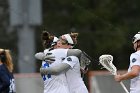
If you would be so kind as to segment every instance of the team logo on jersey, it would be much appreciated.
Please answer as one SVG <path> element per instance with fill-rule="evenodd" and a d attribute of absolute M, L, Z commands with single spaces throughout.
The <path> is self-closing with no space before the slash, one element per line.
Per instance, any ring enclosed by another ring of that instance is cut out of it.
<path fill-rule="evenodd" d="M 71 61 L 73 60 L 69 57 L 68 56 L 67 61 Z"/>
<path fill-rule="evenodd" d="M 133 63 L 136 62 L 136 58 L 133 58 L 132 61 Z"/>

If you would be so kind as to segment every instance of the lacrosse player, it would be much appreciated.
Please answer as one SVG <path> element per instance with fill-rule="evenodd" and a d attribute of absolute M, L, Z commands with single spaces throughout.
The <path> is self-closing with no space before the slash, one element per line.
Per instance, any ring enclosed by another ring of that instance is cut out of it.
<path fill-rule="evenodd" d="M 15 82 L 15 80 L 13 74 L 13 67 L 12 58 L 10 52 L 10 50 L 6 49 L 1 49 L 0 47 L 0 93 L 16 93 Z"/>
<path fill-rule="evenodd" d="M 48 32 L 44 31 L 42 35 L 43 45 L 46 48 L 48 48 L 44 50 L 44 53 L 37 53 L 35 56 L 37 59 L 44 60 L 44 58 L 46 55 L 50 57 L 50 56 L 47 54 L 52 53 L 54 54 L 56 58 L 55 57 L 55 62 L 51 63 L 50 59 L 48 62 L 48 60 L 42 61 L 42 66 L 43 68 L 47 68 L 53 66 L 54 66 L 60 62 L 60 58 L 62 62 L 62 58 L 64 58 L 68 55 L 73 55 L 73 54 L 77 56 L 80 55 L 81 51 L 77 49 L 72 49 L 74 50 L 70 49 L 69 50 L 67 49 L 56 49 L 58 51 L 54 51 L 55 49 L 57 46 L 56 47 L 57 38 L 52 38 L 49 34 Z M 44 93 L 68 93 L 67 83 L 65 75 L 65 73 L 60 73 L 62 74 L 57 75 L 59 74 L 55 75 L 47 74 L 42 74 L 42 77 L 44 81 Z M 72 45 L 68 45 L 68 48 L 72 48 Z M 69 36 L 70 40 L 71 39 L 69 35 L 65 35 L 67 36 L 65 37 Z M 51 44 L 49 43 L 52 41 L 54 41 Z M 75 35 L 72 36 L 75 37 Z M 51 40 L 49 39 L 54 39 L 52 40 Z M 51 45 L 51 49 L 50 46 L 50 44 Z M 45 53 L 45 56 L 44 55 Z"/>
<path fill-rule="evenodd" d="M 51 66 L 47 68 L 41 68 L 40 71 L 41 74 L 47 74 L 60 75 L 65 72 L 66 77 L 70 92 L 71 93 L 88 93 L 88 91 L 81 77 L 80 67 L 80 63 L 78 58 L 75 56 L 69 56 L 64 58 L 60 58 L 60 55 L 65 54 L 63 55 L 67 56 L 67 52 L 69 48 L 73 48 L 73 45 L 78 42 L 77 41 L 76 38 L 73 39 L 70 34 L 65 34 L 64 36 L 63 34 L 57 43 L 57 49 L 55 49 L 51 51 L 50 52 L 54 55 L 55 55 L 55 59 L 63 59 L 60 61 L 63 61 L 56 64 L 58 65 L 53 65 Z M 54 54 L 57 53 L 58 55 Z M 56 62 L 52 63 L 54 64 Z M 75 43 L 74 41 L 75 39 Z M 61 79 L 63 79 L 62 77 Z"/>
<path fill-rule="evenodd" d="M 54 75 L 48 74 L 44 75 L 46 74 L 41 74 L 42 78 L 44 82 L 44 92 L 42 93 L 69 93 L 69 90 L 66 78 L 65 73 L 61 73 L 60 75 Z M 44 58 L 42 57 L 47 54 L 46 53 L 56 48 L 56 45 L 58 38 L 52 35 L 46 31 L 43 31 L 41 36 L 43 45 L 44 49 L 45 48 L 44 52 L 37 53 L 35 56 L 37 57 L 35 58 L 40 58 L 40 60 Z M 58 59 L 54 59 L 57 61 L 53 63 L 49 63 L 48 61 L 44 60 L 42 62 L 42 66 L 43 68 L 47 68 L 52 65 L 54 65 L 62 61 Z M 58 54 L 60 57 L 67 57 L 64 55 Z M 53 53 L 56 55 L 54 56 L 57 56 L 57 53 Z"/>
<path fill-rule="evenodd" d="M 115 76 L 115 80 L 119 82 L 123 80 L 131 79 L 130 88 L 130 93 L 140 93 L 140 32 L 138 32 L 133 38 L 133 47 L 136 52 L 131 54 L 130 59 L 130 64 L 128 70 L 128 72 L 122 75 L 117 75 Z"/>

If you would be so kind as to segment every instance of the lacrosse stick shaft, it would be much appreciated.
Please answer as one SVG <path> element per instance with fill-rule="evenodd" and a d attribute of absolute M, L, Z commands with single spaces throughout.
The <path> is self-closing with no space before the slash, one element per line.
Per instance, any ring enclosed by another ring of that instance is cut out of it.
<path fill-rule="evenodd" d="M 124 82 L 120 82 L 121 86 L 122 86 L 126 93 L 129 93 L 127 89 L 123 83 Z"/>
<path fill-rule="evenodd" d="M 125 91 L 127 93 L 129 93 L 126 87 L 121 80 L 120 84 Z M 115 75 L 117 75 L 116 73 Z"/>
<path fill-rule="evenodd" d="M 117 75 L 117 68 L 113 65 L 112 60 L 113 62 L 113 56 L 111 55 L 102 55 L 101 57 L 100 55 L 99 61 L 104 67 L 114 75 Z M 121 86 L 122 86 L 126 93 L 129 93 L 127 89 L 123 83 L 124 82 L 120 82 Z"/>
<path fill-rule="evenodd" d="M 125 91 L 127 93 L 129 93 L 126 87 L 121 80 L 120 84 Z M 115 75 L 117 75 L 116 73 Z"/>
<path fill-rule="evenodd" d="M 87 71 L 88 67 L 88 65 L 86 65 L 86 68 L 85 66 L 84 71 Z M 83 79 L 85 74 L 85 73 L 83 71 L 82 76 Z"/>

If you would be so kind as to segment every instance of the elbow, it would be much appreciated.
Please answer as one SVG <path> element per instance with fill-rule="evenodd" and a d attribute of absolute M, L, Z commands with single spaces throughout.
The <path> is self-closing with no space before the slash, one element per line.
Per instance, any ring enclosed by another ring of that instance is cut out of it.
<path fill-rule="evenodd" d="M 80 49 L 76 49 L 76 55 L 79 59 L 81 57 L 82 51 Z"/>
<path fill-rule="evenodd" d="M 83 52 L 79 49 L 76 49 L 76 51 L 80 54 Z"/>

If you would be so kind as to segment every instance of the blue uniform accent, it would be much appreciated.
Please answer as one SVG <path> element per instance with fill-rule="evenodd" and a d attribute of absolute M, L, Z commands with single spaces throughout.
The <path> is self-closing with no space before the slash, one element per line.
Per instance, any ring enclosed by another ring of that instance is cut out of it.
<path fill-rule="evenodd" d="M 43 68 L 45 68 L 49 67 L 49 63 L 46 62 L 43 66 Z M 42 77 L 45 82 L 46 79 L 46 75 L 43 74 Z M 51 74 L 47 74 L 47 78 L 51 78 Z"/>

